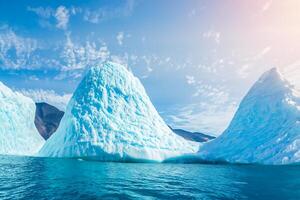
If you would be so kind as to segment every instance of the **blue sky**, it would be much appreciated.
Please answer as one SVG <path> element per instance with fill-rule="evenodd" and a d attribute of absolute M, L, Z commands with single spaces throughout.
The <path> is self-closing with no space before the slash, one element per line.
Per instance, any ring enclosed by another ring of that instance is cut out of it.
<path fill-rule="evenodd" d="M 223 0 L 184 1 L 174 0 L 155 1 L 137 0 L 107 1 L 2 1 L 0 3 L 0 80 L 10 87 L 20 91 L 38 101 L 47 101 L 56 105 L 62 109 L 81 79 L 86 69 L 93 65 L 109 60 L 126 65 L 142 82 L 155 106 L 167 123 L 175 127 L 218 135 L 224 130 L 230 121 L 241 99 L 261 73 L 273 67 L 278 67 L 295 85 L 299 76 L 299 57 L 298 50 L 300 46 L 299 10 L 300 6 L 298 0 L 267 0 L 255 1 Z"/>

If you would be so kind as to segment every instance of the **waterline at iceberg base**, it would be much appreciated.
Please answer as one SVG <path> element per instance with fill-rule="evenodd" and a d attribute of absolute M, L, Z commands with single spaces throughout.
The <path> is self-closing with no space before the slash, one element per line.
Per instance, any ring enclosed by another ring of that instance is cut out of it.
<path fill-rule="evenodd" d="M 299 140 L 299 98 L 296 90 L 275 68 L 265 73 L 252 88 L 242 102 L 230 125 L 224 133 L 216 139 L 202 144 L 187 141 L 174 134 L 159 116 L 139 81 L 121 65 L 111 63 L 107 63 L 99 67 L 91 68 L 77 89 L 68 107 L 67 112 L 57 132 L 47 142 L 41 151 L 39 156 L 79 158 L 102 161 L 127 162 L 154 162 L 177 163 L 210 163 L 265 164 L 269 165 L 294 164 L 299 162 L 299 149 L 297 145 Z"/>
<path fill-rule="evenodd" d="M 173 133 L 158 114 L 140 83 L 125 67 L 108 62 L 104 66 L 91 68 L 78 87 L 56 132 L 52 134 L 40 151 L 38 156 L 31 157 L 23 156 L 0 156 L 0 199 L 189 199 L 254 199 L 258 200 L 273 199 L 300 199 L 300 176 L 297 153 L 298 129 L 297 121 L 299 117 L 297 92 L 276 70 L 272 70 L 261 77 L 245 98 L 227 130 L 218 138 L 202 144 L 189 141 Z M 44 142 L 43 138 L 33 129 L 35 134 L 24 135 L 33 128 L 34 112 L 26 109 L 29 126 L 17 126 L 21 137 L 37 137 L 42 140 L 33 152 L 37 152 Z M 20 103 L 34 107 L 34 102 L 26 98 Z M 25 143 L 16 143 L 18 137 L 12 137 L 11 144 L 17 144 L 16 148 Z M 275 104 L 265 104 L 270 97 L 274 100 Z M 124 80 L 112 76 L 116 71 Z M 268 141 L 275 142 L 279 146 L 269 145 Z M 269 124 L 272 119 L 276 119 L 276 124 Z M 25 151 L 19 151 L 21 155 L 27 155 Z M 284 156 L 273 154 L 280 151 Z M 10 91 L 5 98 L 13 96 Z M 266 119 L 266 123 L 262 123 L 262 119 Z M 46 126 L 40 122 L 38 126 Z M 240 144 L 245 149 L 239 149 Z M 12 112 L 13 108 L 5 111 Z"/>
<path fill-rule="evenodd" d="M 300 101 L 299 93 L 275 68 L 263 74 L 250 90 L 241 103 L 230 125 L 220 137 L 207 142 L 199 143 L 184 139 L 189 133 L 182 130 L 173 130 L 184 134 L 180 136 L 174 133 L 171 128 L 167 126 L 152 104 L 141 83 L 136 77 L 123 66 L 110 62 L 90 68 L 76 90 L 68 105 L 65 114 L 48 105 L 50 111 L 45 108 L 44 112 L 37 106 L 35 122 L 40 133 L 46 139 L 50 136 L 44 145 L 44 140 L 38 133 L 33 124 L 34 112 L 34 104 L 32 100 L 20 94 L 13 91 L 2 84 L 1 89 L 2 112 L 4 113 L 2 122 L 7 128 L 3 129 L 7 135 L 2 134 L 2 154 L 13 155 L 30 155 L 42 157 L 77 158 L 88 160 L 120 162 L 153 162 L 176 163 L 209 163 L 264 164 L 269 165 L 298 164 L 300 159 L 299 152 L 300 128 L 299 124 L 300 114 L 299 108 Z M 49 132 L 45 132 L 48 125 L 51 125 Z M 61 123 L 58 115 L 63 116 Z M 52 123 L 50 116 L 55 116 Z"/>

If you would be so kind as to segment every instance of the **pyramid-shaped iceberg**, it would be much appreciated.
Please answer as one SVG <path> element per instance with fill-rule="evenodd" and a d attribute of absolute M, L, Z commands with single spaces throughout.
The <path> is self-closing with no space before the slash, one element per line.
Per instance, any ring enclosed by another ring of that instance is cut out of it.
<path fill-rule="evenodd" d="M 187 141 L 173 133 L 164 122 L 152 104 L 143 87 L 139 80 L 123 66 L 109 62 L 99 65 L 89 70 L 79 85 L 69 103 L 65 114 L 58 129 L 48 140 L 40 152 L 40 156 L 59 157 L 73 157 L 98 160 L 103 161 L 155 161 L 160 162 L 168 158 L 178 156 L 187 153 L 192 153 L 198 151 L 198 144 Z"/>
<path fill-rule="evenodd" d="M 44 140 L 35 127 L 34 123 L 35 111 L 35 104 L 30 98 L 26 97 L 19 93 L 14 92 L 2 83 L 0 81 L 0 154 L 5 155 L 35 155 L 40 149 L 44 145 Z"/>
<path fill-rule="evenodd" d="M 236 163 L 249 163 L 272 164 L 287 164 L 300 162 L 300 96 L 298 91 L 274 68 L 267 72 L 255 83 L 241 103 L 230 125 L 220 137 L 202 146 L 199 152 L 201 158 L 206 160 L 217 161 L 224 161 Z"/>

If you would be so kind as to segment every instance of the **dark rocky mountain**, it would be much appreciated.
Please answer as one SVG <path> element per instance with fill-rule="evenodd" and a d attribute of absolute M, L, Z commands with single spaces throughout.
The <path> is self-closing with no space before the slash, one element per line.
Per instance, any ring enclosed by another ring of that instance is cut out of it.
<path fill-rule="evenodd" d="M 173 129 L 173 128 L 169 126 L 172 130 L 173 132 L 182 137 L 186 139 L 187 140 L 198 142 L 202 142 L 200 143 L 211 141 L 209 140 L 216 139 L 214 138 L 216 137 L 212 136 L 197 132 L 190 132 L 185 130 L 179 129 Z"/>
<path fill-rule="evenodd" d="M 37 129 L 43 138 L 46 140 L 55 132 L 58 127 L 62 117 L 63 117 L 64 113 L 65 112 L 61 111 L 55 107 L 46 103 L 42 102 L 44 103 L 36 103 L 36 107 L 35 120 L 34 122 Z"/>
<path fill-rule="evenodd" d="M 49 104 L 43 102 L 41 103 L 36 103 L 35 125 L 37 129 L 44 139 L 46 140 L 55 132 L 58 127 L 61 120 L 64 114 L 64 112 Z M 197 132 L 191 132 L 180 129 L 174 129 L 169 126 L 173 132 L 187 140 L 198 142 L 206 142 L 210 140 L 215 139 L 215 137 L 201 133 Z"/>

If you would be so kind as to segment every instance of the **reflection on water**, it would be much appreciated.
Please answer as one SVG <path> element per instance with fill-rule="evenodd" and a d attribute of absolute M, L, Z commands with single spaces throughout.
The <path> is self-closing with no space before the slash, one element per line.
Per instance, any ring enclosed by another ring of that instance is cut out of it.
<path fill-rule="evenodd" d="M 0 199 L 117 199 L 226 199 L 300 199 L 300 166 L 249 166 L 187 164 L 149 164 L 127 163 L 108 163 L 92 162 L 68 159 L 55 159 L 1 156 L 0 159 Z"/>

